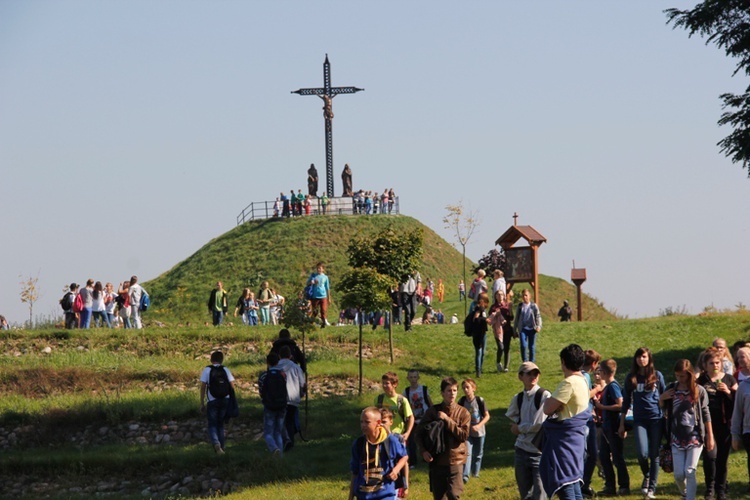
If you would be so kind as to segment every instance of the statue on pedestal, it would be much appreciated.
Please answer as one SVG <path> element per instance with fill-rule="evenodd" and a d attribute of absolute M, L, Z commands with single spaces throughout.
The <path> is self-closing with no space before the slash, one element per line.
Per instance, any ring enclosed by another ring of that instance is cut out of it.
<path fill-rule="evenodd" d="M 345 166 L 341 176 L 343 184 L 343 192 L 342 197 L 353 197 L 352 182 L 352 172 L 348 164 L 345 164 Z"/>
<path fill-rule="evenodd" d="M 308 193 L 310 196 L 317 197 L 318 183 L 318 173 L 316 167 L 312 163 L 307 171 L 308 175 L 307 181 L 308 187 Z"/>

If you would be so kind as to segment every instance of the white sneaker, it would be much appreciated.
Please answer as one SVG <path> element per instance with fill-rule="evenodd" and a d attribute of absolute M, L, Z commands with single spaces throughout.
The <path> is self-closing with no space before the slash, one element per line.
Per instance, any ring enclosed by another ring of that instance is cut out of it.
<path fill-rule="evenodd" d="M 500 363 L 498 362 L 496 366 L 499 373 L 502 373 L 504 371 L 502 363 Z"/>

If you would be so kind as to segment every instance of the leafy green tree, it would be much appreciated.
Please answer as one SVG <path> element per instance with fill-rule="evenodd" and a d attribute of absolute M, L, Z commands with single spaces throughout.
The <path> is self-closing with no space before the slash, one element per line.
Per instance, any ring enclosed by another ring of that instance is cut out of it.
<path fill-rule="evenodd" d="M 725 51 L 726 55 L 738 59 L 734 74 L 742 72 L 750 76 L 750 0 L 706 0 L 689 10 L 669 9 L 665 11 L 669 21 L 673 26 L 686 29 L 691 37 L 696 34 L 706 38 L 706 44 L 712 43 Z M 719 125 L 728 125 L 733 127 L 733 132 L 718 143 L 721 152 L 735 163 L 739 163 L 750 173 L 750 85 L 743 94 L 724 93 L 720 97 L 724 111 L 718 121 Z"/>
<path fill-rule="evenodd" d="M 423 231 L 419 228 L 408 232 L 400 233 L 390 227 L 382 231 L 374 237 L 368 236 L 360 236 L 351 240 L 347 250 L 350 266 L 354 268 L 369 267 L 399 283 L 405 282 L 413 271 L 420 266 L 423 253 Z"/>
<path fill-rule="evenodd" d="M 406 281 L 412 271 L 418 269 L 423 253 L 423 233 L 421 229 L 400 233 L 389 227 L 373 237 L 365 235 L 352 239 L 347 249 L 351 269 L 341 277 L 336 287 L 341 296 L 340 302 L 342 308 L 356 308 L 359 314 L 359 393 L 362 393 L 363 372 L 362 363 L 363 328 L 362 313 L 366 311 L 389 310 L 391 305 L 390 290 L 391 286 Z M 390 321 L 389 340 L 392 363 L 393 355 L 392 321 Z"/>

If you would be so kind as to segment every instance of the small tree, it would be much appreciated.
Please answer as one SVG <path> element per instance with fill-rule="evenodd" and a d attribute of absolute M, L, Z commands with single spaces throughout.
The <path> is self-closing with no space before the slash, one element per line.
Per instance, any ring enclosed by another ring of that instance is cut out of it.
<path fill-rule="evenodd" d="M 421 229 L 405 232 L 398 232 L 390 226 L 373 237 L 365 235 L 351 240 L 347 249 L 351 270 L 340 279 L 336 289 L 342 293 L 341 304 L 342 308 L 355 308 L 360 312 L 359 331 L 359 356 L 360 372 L 359 389 L 360 395 L 362 390 L 362 333 L 363 323 L 361 319 L 364 311 L 390 310 L 391 300 L 389 292 L 392 285 L 406 281 L 412 271 L 418 268 L 422 258 L 423 233 Z M 393 321 L 389 321 L 389 339 L 391 362 L 393 362 L 393 344 L 392 329 Z"/>
<path fill-rule="evenodd" d="M 391 307 L 391 299 L 388 290 L 392 282 L 391 278 L 377 272 L 374 268 L 358 267 L 344 274 L 340 280 L 339 288 L 342 292 L 341 303 L 343 308 L 354 308 L 358 309 L 359 325 L 359 394 L 362 395 L 363 371 L 363 312 L 368 311 L 377 311 Z"/>
<path fill-rule="evenodd" d="M 446 229 L 450 229 L 455 235 L 458 242 L 462 246 L 463 260 L 463 279 L 465 286 L 467 282 L 466 267 L 466 246 L 471 237 L 479 224 L 479 220 L 476 213 L 472 211 L 466 211 L 463 206 L 463 202 L 459 201 L 458 205 L 446 205 L 447 214 L 443 219 Z M 464 315 L 466 315 L 467 304 L 464 300 Z"/>
<path fill-rule="evenodd" d="M 33 309 L 34 303 L 39 299 L 38 278 L 38 273 L 36 277 L 31 277 L 23 278 L 22 275 L 19 275 L 21 290 L 20 294 L 21 302 L 27 304 L 29 309 L 29 329 L 33 328 Z"/>

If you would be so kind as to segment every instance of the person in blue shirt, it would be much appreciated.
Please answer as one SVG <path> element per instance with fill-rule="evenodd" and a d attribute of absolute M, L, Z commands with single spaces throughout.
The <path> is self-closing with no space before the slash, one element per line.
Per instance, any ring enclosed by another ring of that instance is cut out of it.
<path fill-rule="evenodd" d="M 622 439 L 627 437 L 625 426 L 626 413 L 632 402 L 634 431 L 636 442 L 637 458 L 644 477 L 641 490 L 647 499 L 655 498 L 659 469 L 659 450 L 662 438 L 662 421 L 663 415 L 659 405 L 660 396 L 665 390 L 665 384 L 663 374 L 654 368 L 652 352 L 646 347 L 639 347 L 634 354 L 632 367 L 625 379 L 622 408 L 618 433 Z"/>
<path fill-rule="evenodd" d="M 318 262 L 316 266 L 316 272 L 312 273 L 308 280 L 307 284 L 312 286 L 312 292 L 310 300 L 312 310 L 313 318 L 317 317 L 318 309 L 320 310 L 321 320 L 321 328 L 325 328 L 328 323 L 326 318 L 328 303 L 330 299 L 330 285 L 328 277 L 324 274 L 325 268 L 323 262 Z"/>

